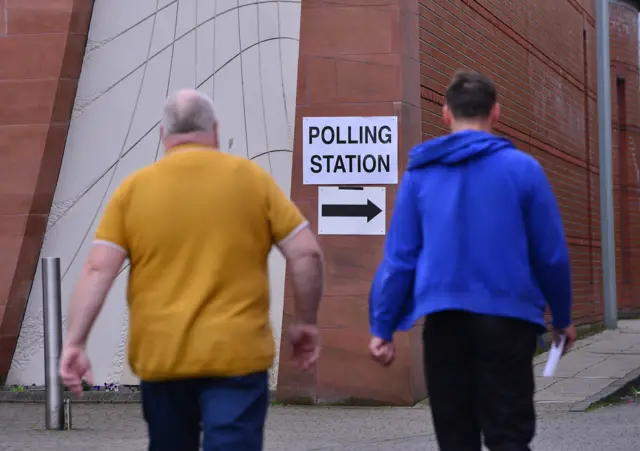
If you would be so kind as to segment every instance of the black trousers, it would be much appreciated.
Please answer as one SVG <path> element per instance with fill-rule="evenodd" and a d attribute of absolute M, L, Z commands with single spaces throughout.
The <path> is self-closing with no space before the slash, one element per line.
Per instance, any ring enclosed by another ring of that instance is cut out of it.
<path fill-rule="evenodd" d="M 509 318 L 478 315 L 457 311 L 447 311 L 427 316 L 423 333 L 426 377 L 437 440 L 441 451 L 482 451 L 482 436 L 489 451 L 530 451 L 529 445 L 535 435 L 535 423 L 533 359 L 537 343 L 538 328 L 534 324 Z"/>

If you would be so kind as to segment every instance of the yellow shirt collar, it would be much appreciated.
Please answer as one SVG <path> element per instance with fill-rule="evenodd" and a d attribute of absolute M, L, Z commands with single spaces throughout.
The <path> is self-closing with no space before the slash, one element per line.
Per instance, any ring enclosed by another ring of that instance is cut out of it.
<path fill-rule="evenodd" d="M 180 144 L 166 150 L 165 153 L 167 155 L 189 151 L 215 151 L 219 150 L 210 146 L 201 144 L 191 143 L 186 143 L 184 144 Z"/>

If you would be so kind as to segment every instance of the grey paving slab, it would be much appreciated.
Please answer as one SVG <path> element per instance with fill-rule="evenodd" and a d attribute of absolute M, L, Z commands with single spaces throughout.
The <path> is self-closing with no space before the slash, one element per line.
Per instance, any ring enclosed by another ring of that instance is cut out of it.
<path fill-rule="evenodd" d="M 571 410 L 573 405 L 577 404 L 586 399 L 583 395 L 560 394 L 550 393 L 543 391 L 535 394 L 535 399 L 534 397 L 536 403 L 554 403 L 559 404 L 565 406 L 567 411 Z"/>
<path fill-rule="evenodd" d="M 577 374 L 577 378 L 621 378 L 640 366 L 640 356 L 632 355 L 617 354 L 610 356 L 598 363 L 585 369 Z"/>
<path fill-rule="evenodd" d="M 640 343 L 640 334 L 632 333 L 624 333 L 623 331 L 619 331 L 616 335 L 596 341 L 585 347 L 594 352 L 617 353 L 625 351 Z"/>
<path fill-rule="evenodd" d="M 573 401 L 578 402 L 585 399 L 602 390 L 618 379 L 606 379 L 602 378 L 596 379 L 582 379 L 568 378 L 551 385 L 547 388 L 536 393 L 536 401 L 553 401 L 564 402 Z"/>
<path fill-rule="evenodd" d="M 634 331 L 640 333 L 640 321 L 636 320 L 620 320 L 618 323 L 618 327 L 625 330 Z"/>
<path fill-rule="evenodd" d="M 539 376 L 535 380 L 536 392 L 538 392 L 546 389 L 552 385 L 562 380 L 564 380 L 564 378 L 547 378 Z"/>
<path fill-rule="evenodd" d="M 605 354 L 597 354 L 593 353 L 588 350 L 583 348 L 569 353 L 562 359 L 561 363 L 557 369 L 555 376 L 564 378 L 569 377 L 573 377 L 577 375 L 581 372 L 598 364 L 606 360 L 609 356 Z M 546 355 L 545 359 L 535 367 L 535 373 L 537 376 L 541 376 L 546 362 Z"/>
<path fill-rule="evenodd" d="M 540 417 L 541 416 L 552 414 L 560 414 L 567 413 L 572 411 L 576 405 L 575 401 L 560 402 L 556 400 L 551 402 L 545 401 L 538 401 L 536 404 L 536 411 Z M 587 409 L 579 410 L 577 412 L 581 412 Z"/>

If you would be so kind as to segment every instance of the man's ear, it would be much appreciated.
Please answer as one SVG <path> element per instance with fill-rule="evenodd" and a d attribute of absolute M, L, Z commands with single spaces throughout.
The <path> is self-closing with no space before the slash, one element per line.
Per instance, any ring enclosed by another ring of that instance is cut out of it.
<path fill-rule="evenodd" d="M 450 128 L 452 124 L 453 120 L 453 118 L 450 110 L 446 103 L 443 107 L 443 120 L 446 126 Z"/>
<path fill-rule="evenodd" d="M 218 131 L 218 124 L 219 123 L 215 122 L 213 124 L 213 147 L 220 150 L 220 145 Z"/>
<path fill-rule="evenodd" d="M 161 124 L 159 129 L 160 133 L 160 139 L 163 140 L 165 136 L 165 130 L 163 125 Z"/>
<path fill-rule="evenodd" d="M 494 125 L 498 123 L 500 119 L 501 115 L 501 105 L 497 102 L 492 109 L 491 114 L 490 112 L 491 125 Z"/>

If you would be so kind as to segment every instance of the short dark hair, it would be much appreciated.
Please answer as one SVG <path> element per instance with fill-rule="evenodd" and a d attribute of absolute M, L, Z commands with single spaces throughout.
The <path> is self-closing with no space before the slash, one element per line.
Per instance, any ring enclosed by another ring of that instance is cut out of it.
<path fill-rule="evenodd" d="M 469 70 L 459 70 L 454 76 L 445 94 L 446 103 L 455 119 L 488 118 L 497 100 L 497 92 L 494 83 L 487 77 L 477 72 Z"/>

